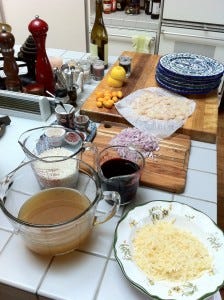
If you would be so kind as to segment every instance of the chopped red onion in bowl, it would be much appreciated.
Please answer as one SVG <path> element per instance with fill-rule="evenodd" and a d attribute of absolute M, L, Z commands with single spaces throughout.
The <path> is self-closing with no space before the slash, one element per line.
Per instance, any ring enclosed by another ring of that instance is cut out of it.
<path fill-rule="evenodd" d="M 113 146 L 119 145 L 126 146 L 130 146 L 134 147 L 141 152 L 144 157 L 153 157 L 153 152 L 159 150 L 159 146 L 158 139 L 154 136 L 145 132 L 140 131 L 138 128 L 132 127 L 134 128 L 128 128 L 124 129 L 109 142 Z"/>

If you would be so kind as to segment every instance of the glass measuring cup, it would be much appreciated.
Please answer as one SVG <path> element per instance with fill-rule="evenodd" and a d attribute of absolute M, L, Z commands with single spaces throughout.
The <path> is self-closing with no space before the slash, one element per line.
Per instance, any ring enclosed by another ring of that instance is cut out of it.
<path fill-rule="evenodd" d="M 142 154 L 134 148 L 129 146 L 109 146 L 104 149 L 98 153 L 97 160 L 98 173 L 100 178 L 103 190 L 117 191 L 121 197 L 121 205 L 125 205 L 131 202 L 136 193 L 137 189 L 139 185 L 139 180 L 143 169 L 145 164 L 145 160 Z"/>
<path fill-rule="evenodd" d="M 81 160 L 73 157 L 65 160 L 56 161 L 41 161 L 37 159 L 24 163 L 11 172 L 0 181 L 0 206 L 2 210 L 14 227 L 16 232 L 21 235 L 27 247 L 31 250 L 39 254 L 46 255 L 55 255 L 67 253 L 79 247 L 79 245 L 87 239 L 95 225 L 103 223 L 113 217 L 119 207 L 120 201 L 120 197 L 118 193 L 114 192 L 102 191 L 98 175 L 93 168 Z M 99 216 L 96 215 L 97 207 L 100 201 L 109 201 L 114 202 L 112 207 L 106 214 Z"/>

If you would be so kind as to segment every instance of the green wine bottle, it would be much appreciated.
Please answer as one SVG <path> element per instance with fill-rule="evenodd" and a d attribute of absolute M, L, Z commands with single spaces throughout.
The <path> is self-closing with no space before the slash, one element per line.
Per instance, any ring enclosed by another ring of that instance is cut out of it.
<path fill-rule="evenodd" d="M 103 5 L 102 0 L 96 0 L 96 9 L 95 20 L 91 31 L 90 40 L 90 49 L 91 55 L 100 57 L 99 58 L 99 59 L 104 61 L 104 65 L 106 69 L 108 66 L 108 36 L 106 28 L 104 24 L 103 17 Z"/>

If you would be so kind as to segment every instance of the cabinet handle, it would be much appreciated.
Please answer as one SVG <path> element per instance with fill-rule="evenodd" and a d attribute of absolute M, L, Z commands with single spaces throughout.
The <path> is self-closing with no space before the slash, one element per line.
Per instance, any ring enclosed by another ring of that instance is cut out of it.
<path fill-rule="evenodd" d="M 109 37 L 111 36 L 114 37 L 128 38 L 133 38 L 131 36 L 119 34 L 114 34 L 108 33 Z M 153 38 L 150 40 L 155 41 L 155 37 L 151 37 Z"/>
<path fill-rule="evenodd" d="M 162 30 L 161 33 L 165 35 L 178 36 L 182 37 L 197 38 L 197 39 L 200 38 L 198 39 L 210 40 L 224 42 L 224 39 L 212 37 L 208 37 L 197 35 L 189 34 L 179 33 L 166 31 Z"/>

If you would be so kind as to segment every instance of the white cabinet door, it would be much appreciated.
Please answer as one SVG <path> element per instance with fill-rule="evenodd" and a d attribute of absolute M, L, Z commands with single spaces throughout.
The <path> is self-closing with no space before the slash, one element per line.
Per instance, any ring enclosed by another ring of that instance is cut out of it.
<path fill-rule="evenodd" d="M 182 28 L 177 28 L 165 26 L 162 26 L 160 38 L 159 53 L 160 55 L 164 55 L 168 53 L 183 52 L 187 52 L 199 54 L 207 56 L 215 59 L 224 64 L 224 33 L 218 32 L 209 32 L 201 30 L 197 30 Z"/>
<path fill-rule="evenodd" d="M 164 0 L 163 19 L 170 19 L 184 21 L 196 22 L 216 24 L 224 25 L 224 0 Z"/>
<path fill-rule="evenodd" d="M 2 5 L 3 9 L 2 13 L 6 23 L 10 24 L 12 28 L 12 32 L 15 38 L 16 44 L 23 44 L 26 39 L 30 34 L 28 30 L 28 25 L 34 18 L 36 14 L 47 23 L 49 27 L 47 35 L 46 44 L 47 48 L 55 48 L 79 51 L 86 51 L 86 27 L 85 6 L 87 2 L 86 0 L 21 0 L 2 0 Z"/>

